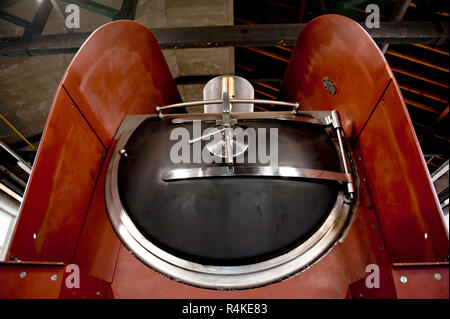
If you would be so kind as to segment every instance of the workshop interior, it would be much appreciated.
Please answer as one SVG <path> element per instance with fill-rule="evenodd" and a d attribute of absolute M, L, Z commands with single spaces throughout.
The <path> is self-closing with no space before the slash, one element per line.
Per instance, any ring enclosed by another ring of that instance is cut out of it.
<path fill-rule="evenodd" d="M 449 99 L 449 2 L 437 0 L 247 0 L 2 0 L 0 10 L 0 299 L 449 299 Z"/>

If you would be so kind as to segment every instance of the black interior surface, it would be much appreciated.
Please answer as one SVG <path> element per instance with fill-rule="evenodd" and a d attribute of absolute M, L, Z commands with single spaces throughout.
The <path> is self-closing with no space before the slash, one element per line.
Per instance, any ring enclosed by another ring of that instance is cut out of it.
<path fill-rule="evenodd" d="M 318 229 L 328 215 L 336 200 L 341 185 L 337 183 L 293 179 L 221 177 L 164 182 L 161 178 L 163 173 L 173 169 L 210 166 L 223 164 L 173 164 L 170 159 L 170 149 L 176 142 L 169 139 L 172 128 L 184 127 L 192 133 L 192 123 L 173 125 L 169 119 L 149 118 L 136 129 L 125 146 L 128 156 L 121 158 L 118 170 L 118 185 L 121 202 L 130 217 L 141 232 L 155 245 L 177 256 L 191 261 L 212 265 L 241 265 L 262 261 L 279 255 L 303 242 Z M 334 145 L 322 127 L 309 124 L 280 121 L 247 121 L 244 126 L 258 128 L 278 128 L 278 165 L 283 166 L 340 171 L 339 161 Z M 213 125 L 202 123 L 202 130 Z M 237 165 L 266 165 L 268 164 L 235 164 Z"/>

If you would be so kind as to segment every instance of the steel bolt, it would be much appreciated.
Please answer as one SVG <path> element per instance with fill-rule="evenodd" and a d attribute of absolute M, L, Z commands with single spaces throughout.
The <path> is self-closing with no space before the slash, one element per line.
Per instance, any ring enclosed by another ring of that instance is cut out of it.
<path fill-rule="evenodd" d="M 435 273 L 434 276 L 435 279 L 439 281 L 439 279 L 440 281 L 442 277 L 439 273 Z"/>
<path fill-rule="evenodd" d="M 20 273 L 20 278 L 24 278 L 26 275 L 26 271 L 25 273 L 24 271 Z"/>
<path fill-rule="evenodd" d="M 403 283 L 407 283 L 407 277 L 405 276 L 401 276 L 400 279 L 401 282 Z"/>
<path fill-rule="evenodd" d="M 98 290 L 96 293 L 97 296 L 100 296 L 100 292 Z"/>
<path fill-rule="evenodd" d="M 126 157 L 128 157 L 128 155 L 125 149 L 121 149 L 119 152 L 120 155 Z"/>
<path fill-rule="evenodd" d="M 52 282 L 53 281 L 56 281 L 57 279 L 57 275 L 55 274 L 54 273 L 51 277 Z"/>

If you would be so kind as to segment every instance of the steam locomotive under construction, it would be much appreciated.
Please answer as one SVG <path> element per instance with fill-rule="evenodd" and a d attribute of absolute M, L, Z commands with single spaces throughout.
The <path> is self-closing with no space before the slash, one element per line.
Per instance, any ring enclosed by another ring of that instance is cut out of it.
<path fill-rule="evenodd" d="M 6 263 L 0 269 L 1 296 L 12 298 L 428 298 L 448 298 L 448 230 L 405 104 L 394 76 L 378 46 L 358 23 L 339 15 L 323 15 L 309 22 L 299 35 L 282 83 L 282 100 L 255 100 L 252 84 L 242 77 L 227 74 L 212 79 L 204 87 L 203 100 L 183 103 L 158 43 L 150 31 L 139 23 L 122 20 L 104 25 L 92 34 L 77 53 L 64 75 L 54 98 L 24 198 Z M 81 286 L 75 289 L 67 285 L 74 265 L 79 269 Z M 366 279 L 375 271 L 379 271 L 379 287 L 367 286 Z M 255 104 L 268 111 L 255 112 Z"/>

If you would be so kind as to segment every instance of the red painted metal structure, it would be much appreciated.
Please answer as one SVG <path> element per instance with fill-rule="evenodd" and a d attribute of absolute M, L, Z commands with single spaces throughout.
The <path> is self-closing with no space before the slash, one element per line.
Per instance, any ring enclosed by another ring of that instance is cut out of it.
<path fill-rule="evenodd" d="M 158 44 L 151 32 L 140 24 L 130 21 L 111 22 L 95 31 L 78 52 L 64 75 L 53 102 L 21 209 L 13 240 L 9 250 L 9 258 L 21 261 L 0 263 L 0 297 L 5 298 L 344 298 L 378 297 L 399 298 L 449 298 L 448 267 L 449 240 L 442 213 L 402 96 L 389 66 L 375 43 L 358 24 L 342 16 L 326 15 L 311 21 L 300 33 L 284 79 L 283 95 L 286 99 L 299 102 L 303 110 L 339 110 L 346 133 L 353 147 L 360 183 L 356 218 L 345 240 L 311 268 L 288 280 L 265 287 L 239 291 L 216 291 L 190 287 L 163 277 L 141 263 L 121 245 L 109 222 L 104 201 L 104 183 L 106 167 L 114 145 L 114 135 L 124 117 L 130 114 L 154 113 L 156 106 L 180 102 L 180 97 Z M 369 289 L 364 285 L 368 264 L 377 264 L 381 270 L 381 287 Z M 67 264 L 77 264 L 81 271 L 81 287 L 68 289 L 65 284 Z M 330 94 L 322 84 L 325 76 L 336 85 L 336 95 Z M 406 284 L 399 281 L 402 276 L 409 278 Z"/>

